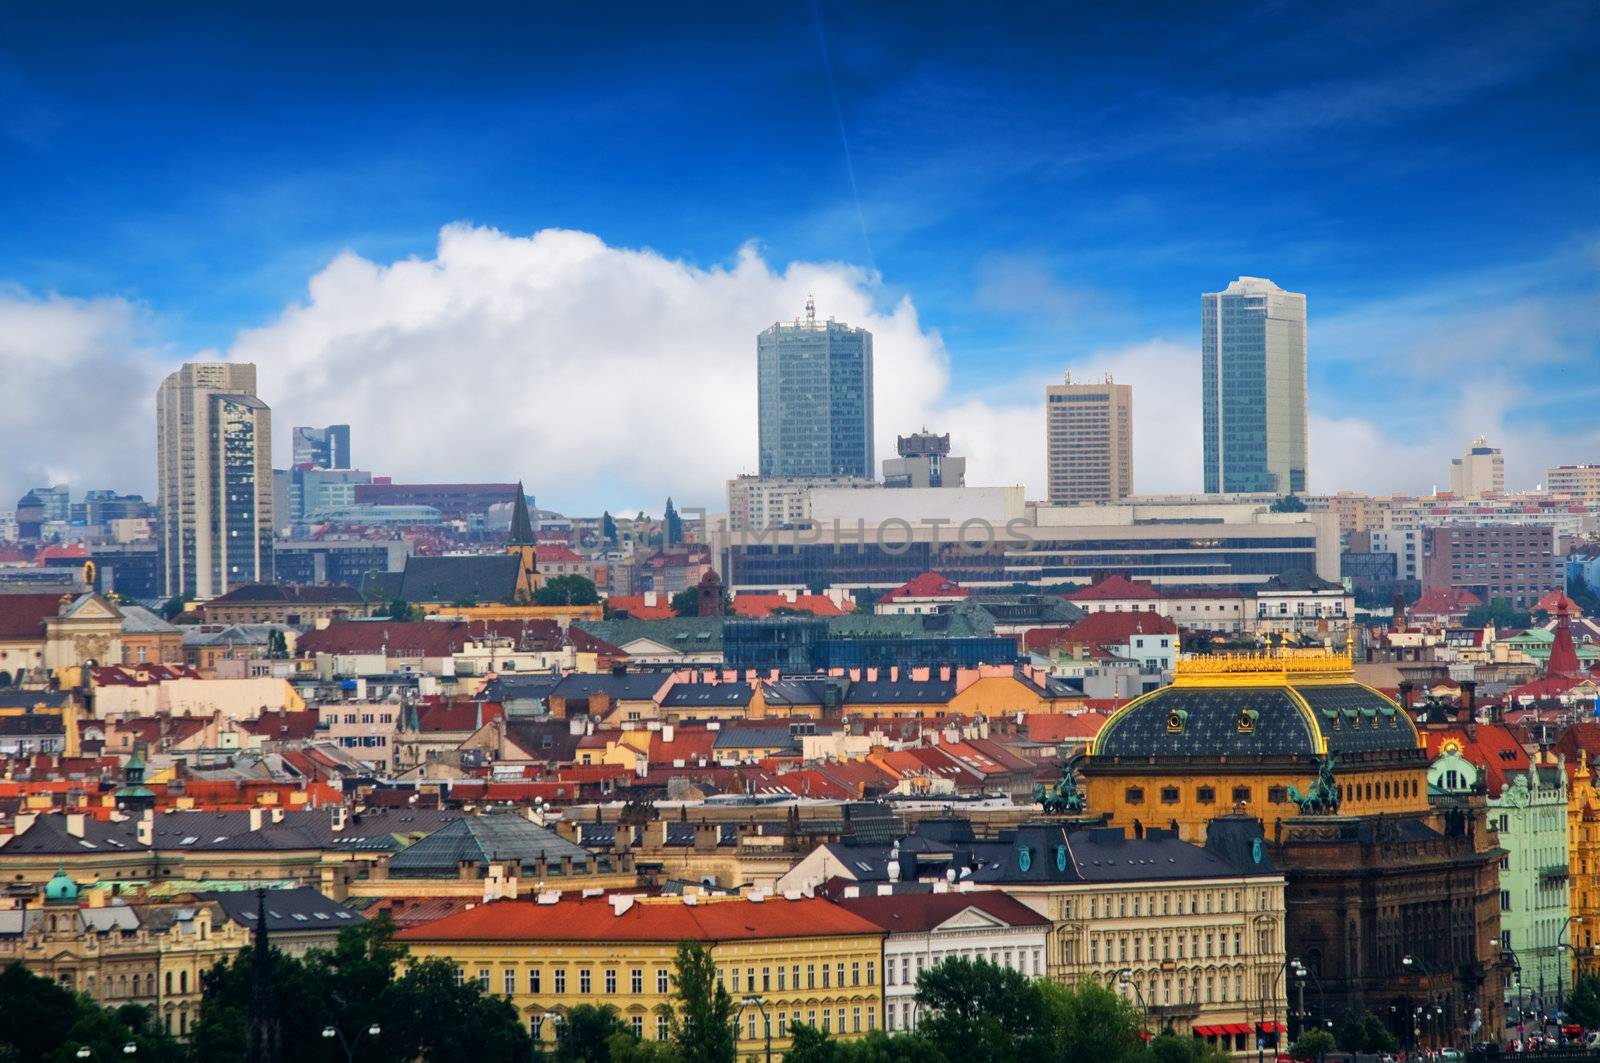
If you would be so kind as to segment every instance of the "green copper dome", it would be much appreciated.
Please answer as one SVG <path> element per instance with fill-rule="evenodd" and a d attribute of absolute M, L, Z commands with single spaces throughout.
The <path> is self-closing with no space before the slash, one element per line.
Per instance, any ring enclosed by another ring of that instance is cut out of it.
<path fill-rule="evenodd" d="M 63 867 L 58 867 L 56 873 L 47 883 L 45 887 L 45 899 L 47 903 L 74 903 L 78 898 L 78 888 L 76 884 L 66 873 Z"/>

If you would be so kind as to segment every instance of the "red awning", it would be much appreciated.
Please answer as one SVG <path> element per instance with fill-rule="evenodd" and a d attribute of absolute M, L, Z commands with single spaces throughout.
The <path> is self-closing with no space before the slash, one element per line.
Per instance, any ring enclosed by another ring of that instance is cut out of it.
<path fill-rule="evenodd" d="M 1228 1033 L 1234 1035 L 1251 1033 L 1251 1027 L 1246 1024 L 1228 1024 L 1225 1028 Z"/>
<path fill-rule="evenodd" d="M 1198 1025 L 1193 1027 L 1193 1032 L 1195 1036 L 1204 1037 L 1213 1037 L 1224 1031 L 1220 1028 L 1215 1026 L 1205 1025 Z"/>
<path fill-rule="evenodd" d="M 1258 1028 L 1261 1032 L 1268 1033 L 1276 1033 L 1285 1032 L 1285 1027 L 1281 1024 L 1273 1020 L 1269 1020 L 1258 1024 Z"/>

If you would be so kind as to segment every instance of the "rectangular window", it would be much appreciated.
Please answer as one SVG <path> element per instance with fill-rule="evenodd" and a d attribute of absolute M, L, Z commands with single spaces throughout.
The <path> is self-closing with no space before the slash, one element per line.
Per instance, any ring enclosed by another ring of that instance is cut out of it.
<path fill-rule="evenodd" d="M 822 1032 L 827 1033 L 832 1033 L 831 1012 L 829 1009 L 824 1008 L 822 1012 Z"/>
<path fill-rule="evenodd" d="M 531 994 L 539 994 L 541 991 L 541 973 L 540 969 L 531 969 L 528 973 L 528 992 Z"/>
<path fill-rule="evenodd" d="M 486 992 L 489 990 L 490 980 L 490 972 L 488 968 L 479 969 L 478 976 L 478 982 L 481 989 Z"/>
<path fill-rule="evenodd" d="M 579 970 L 579 993 L 585 995 L 590 994 L 592 990 L 591 979 L 591 970 L 584 968 Z"/>
<path fill-rule="evenodd" d="M 656 1040 L 661 1041 L 667 1040 L 669 1032 L 669 1021 L 666 1015 L 658 1015 L 656 1025 Z"/>
<path fill-rule="evenodd" d="M 861 965 L 859 961 L 854 961 L 851 965 L 851 986 L 858 986 L 862 983 L 860 979 L 861 973 Z"/>
<path fill-rule="evenodd" d="M 762 967 L 762 992 L 770 991 L 771 987 L 771 971 L 770 967 Z"/>
<path fill-rule="evenodd" d="M 657 970 L 656 983 L 656 992 L 663 995 L 669 993 L 669 975 L 666 969 L 662 968 Z"/>
<path fill-rule="evenodd" d="M 781 992 L 786 990 L 786 967 L 779 965 L 776 970 L 777 978 L 777 990 Z"/>
<path fill-rule="evenodd" d="M 617 983 L 617 973 L 615 968 L 609 968 L 604 971 L 604 980 L 605 992 L 608 994 L 615 994 Z"/>
<path fill-rule="evenodd" d="M 732 969 L 731 986 L 731 992 L 735 995 L 741 994 L 741 969 L 736 967 Z"/>
<path fill-rule="evenodd" d="M 852 1008 L 852 1031 L 857 1033 L 861 1032 L 862 1026 L 862 1009 L 858 1006 Z"/>
<path fill-rule="evenodd" d="M 516 988 L 516 973 L 515 969 L 509 968 L 503 972 L 504 992 L 506 996 L 511 996 L 515 994 Z"/>
<path fill-rule="evenodd" d="M 830 987 L 830 976 L 831 972 L 828 964 L 822 964 L 822 985 L 825 989 Z"/>
<path fill-rule="evenodd" d="M 875 961 L 869 960 L 866 965 L 867 981 L 867 985 L 871 986 L 875 984 Z"/>
<path fill-rule="evenodd" d="M 816 988 L 815 969 L 815 964 L 808 964 L 806 967 L 806 988 L 811 989 Z"/>
<path fill-rule="evenodd" d="M 635 1015 L 630 1017 L 630 1025 L 631 1031 L 636 1039 L 642 1039 L 643 1035 L 643 1016 Z"/>
<path fill-rule="evenodd" d="M 635 968 L 631 970 L 630 983 L 630 988 L 632 993 L 636 995 L 643 993 L 643 971 L 639 968 Z"/>
<path fill-rule="evenodd" d="M 565 994 L 566 990 L 566 970 L 557 968 L 554 972 L 554 992 L 557 994 Z"/>

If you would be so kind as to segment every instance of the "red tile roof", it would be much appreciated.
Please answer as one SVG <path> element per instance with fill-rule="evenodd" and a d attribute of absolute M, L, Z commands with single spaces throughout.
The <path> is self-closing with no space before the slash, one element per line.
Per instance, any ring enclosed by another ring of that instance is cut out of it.
<path fill-rule="evenodd" d="M 1406 608 L 1407 616 L 1440 616 L 1456 614 L 1464 614 L 1484 603 L 1472 592 L 1459 588 L 1437 588 L 1424 594 Z"/>
<path fill-rule="evenodd" d="M 631 618 L 641 620 L 652 620 L 669 619 L 675 616 L 670 604 L 670 596 L 658 593 L 655 605 L 646 605 L 644 595 L 620 595 L 607 598 L 605 604 L 609 612 L 624 612 Z"/>
<path fill-rule="evenodd" d="M 1531 612 L 1543 612 L 1554 616 L 1564 604 L 1569 615 L 1574 618 L 1582 617 L 1582 611 L 1575 601 L 1566 596 L 1563 591 L 1557 589 L 1548 592 L 1540 598 Z"/>
<path fill-rule="evenodd" d="M 386 651 L 391 656 L 445 657 L 460 651 L 467 642 L 495 636 L 514 640 L 519 645 L 553 649 L 561 644 L 562 634 L 559 624 L 551 620 L 473 620 L 469 621 L 361 621 L 337 622 L 301 636 L 297 643 L 297 652 L 302 656 L 321 654 L 376 654 Z"/>
<path fill-rule="evenodd" d="M 1096 711 L 1072 714 L 1060 714 L 1040 713 L 1029 714 L 1025 719 L 1027 737 L 1033 742 L 1058 742 L 1071 739 L 1093 739 L 1110 716 Z"/>
<path fill-rule="evenodd" d="M 44 634 L 44 620 L 59 614 L 63 593 L 51 593 L 0 594 L 0 639 L 17 640 L 42 639 Z"/>
<path fill-rule="evenodd" d="M 319 720 L 319 712 L 315 709 L 300 711 L 268 711 L 260 713 L 256 719 L 240 721 L 241 728 L 256 734 L 266 741 L 283 741 L 308 740 L 314 737 Z"/>
<path fill-rule="evenodd" d="M 1160 593 L 1148 582 L 1131 580 L 1119 575 L 1108 575 L 1084 588 L 1062 596 L 1071 601 L 1136 600 L 1152 600 L 1161 598 Z"/>
<path fill-rule="evenodd" d="M 994 891 L 927 893 L 914 892 L 839 898 L 835 903 L 890 933 L 930 932 L 964 911 L 976 909 L 1012 927 L 1040 927 L 1052 925 L 1050 920 L 1009 895 Z"/>
<path fill-rule="evenodd" d="M 1025 648 L 1034 649 L 1034 641 L 1046 646 L 1062 645 L 1077 646 L 1101 646 L 1125 644 L 1134 635 L 1178 635 L 1178 627 L 1175 622 L 1155 612 L 1100 612 L 1090 613 L 1064 631 L 1053 629 L 1035 629 L 1039 631 L 1048 631 L 1048 638 L 1030 639 L 1037 632 L 1031 631 L 1024 635 Z"/>
<path fill-rule="evenodd" d="M 900 587 L 885 593 L 877 600 L 881 602 L 890 602 L 902 599 L 937 598 L 966 598 L 972 592 L 937 572 L 929 571 L 916 576 Z"/>
<path fill-rule="evenodd" d="M 1457 748 L 1464 759 L 1484 770 L 1489 796 L 1498 796 L 1509 774 L 1525 772 L 1531 767 L 1529 756 L 1510 729 L 1503 725 L 1478 723 L 1470 727 L 1424 728 L 1423 733 L 1430 758 L 1438 758 L 1447 744 Z"/>
<path fill-rule="evenodd" d="M 470 732 L 502 716 L 503 710 L 501 704 L 489 702 L 454 701 L 450 702 L 420 705 L 416 712 L 420 732 Z"/>
<path fill-rule="evenodd" d="M 781 594 L 739 594 L 733 598 L 733 611 L 735 615 L 749 617 L 766 617 L 781 609 L 806 612 L 819 617 L 840 616 L 845 612 L 826 595 L 796 595 L 792 600 Z"/>
<path fill-rule="evenodd" d="M 494 902 L 397 932 L 397 939 L 408 941 L 524 941 L 711 942 L 842 935 L 882 935 L 880 927 L 822 898 L 787 900 L 779 896 L 762 901 L 740 900 L 705 900 L 694 905 L 676 901 L 636 901 L 619 916 L 606 899 L 562 900 L 552 905 L 520 900 Z"/>
<path fill-rule="evenodd" d="M 536 559 L 538 563 L 580 564 L 587 562 L 586 558 L 564 545 L 557 543 L 545 543 L 541 542 L 536 551 Z"/>

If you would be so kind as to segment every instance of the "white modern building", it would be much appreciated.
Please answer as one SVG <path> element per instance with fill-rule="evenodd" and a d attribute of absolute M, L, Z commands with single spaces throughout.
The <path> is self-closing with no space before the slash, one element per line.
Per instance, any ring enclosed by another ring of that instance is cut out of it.
<path fill-rule="evenodd" d="M 1463 456 L 1452 459 L 1450 470 L 1450 492 L 1460 498 L 1477 498 L 1505 493 L 1504 457 L 1500 448 L 1490 447 L 1485 438 L 1479 437 L 1473 440 Z"/>

